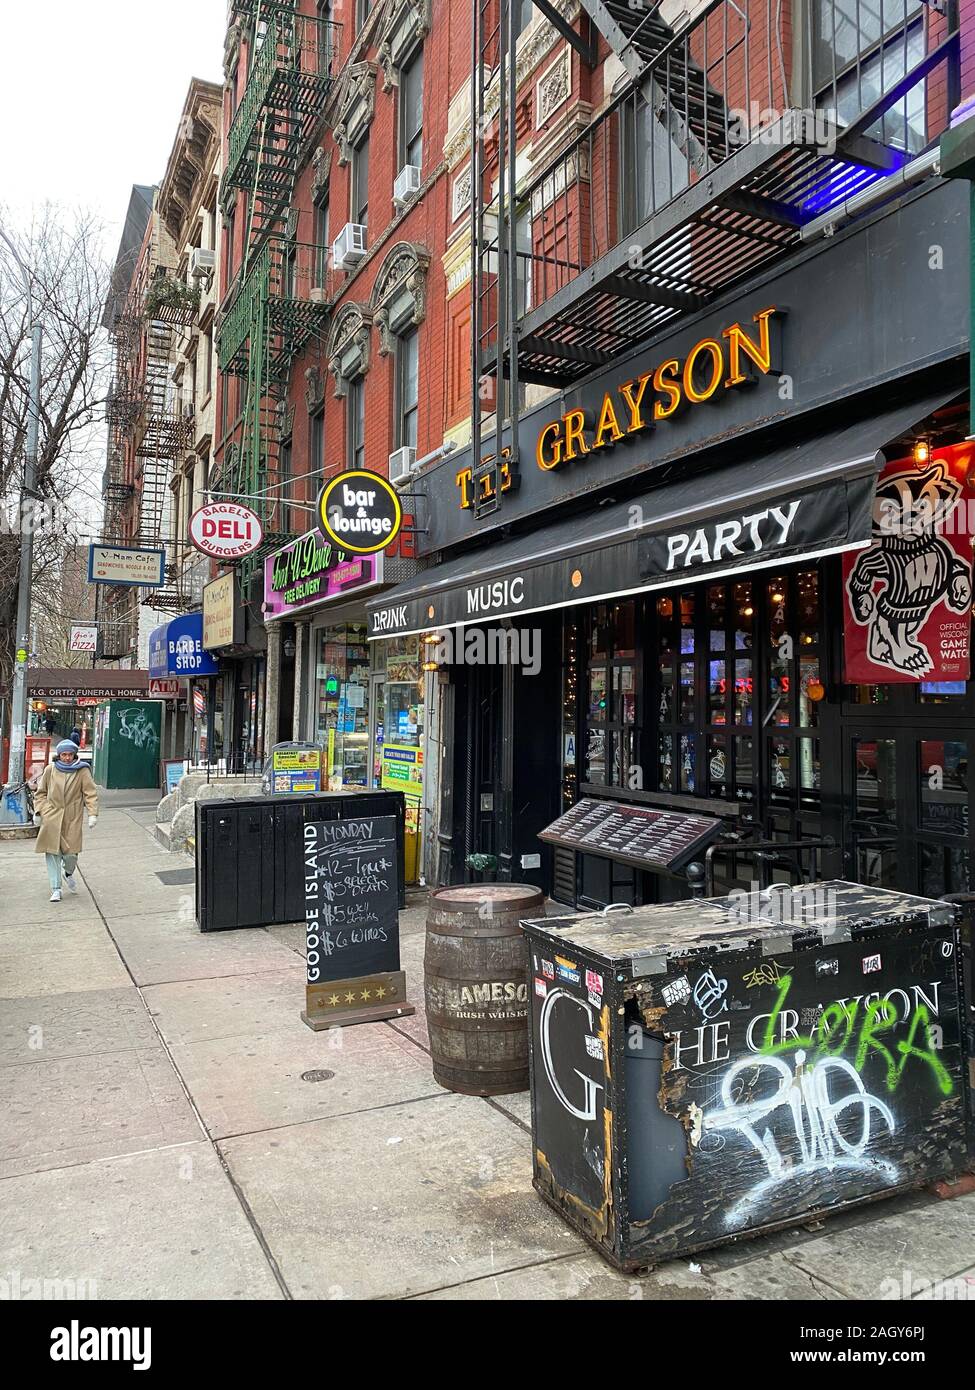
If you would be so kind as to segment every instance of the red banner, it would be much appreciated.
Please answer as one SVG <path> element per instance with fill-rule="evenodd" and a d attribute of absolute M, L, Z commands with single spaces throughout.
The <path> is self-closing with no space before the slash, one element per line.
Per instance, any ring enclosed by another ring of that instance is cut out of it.
<path fill-rule="evenodd" d="M 970 673 L 970 641 L 972 598 L 972 532 L 970 512 L 975 494 L 969 482 L 975 451 L 970 443 L 935 450 L 926 465 L 905 458 L 888 463 L 879 476 L 873 511 L 873 541 L 869 547 L 843 555 L 845 664 L 844 679 L 851 683 L 874 683 L 967 680 Z"/>

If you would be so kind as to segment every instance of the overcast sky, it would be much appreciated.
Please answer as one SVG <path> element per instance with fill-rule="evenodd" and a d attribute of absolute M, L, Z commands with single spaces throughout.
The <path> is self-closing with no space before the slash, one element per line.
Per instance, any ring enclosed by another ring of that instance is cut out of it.
<path fill-rule="evenodd" d="M 3 0 L 3 78 L 0 84 L 0 199 L 17 219 L 45 200 L 92 209 L 106 223 L 108 250 L 115 253 L 132 183 L 158 183 L 172 147 L 190 80 L 194 77 L 220 82 L 228 0 L 37 0 Z"/>

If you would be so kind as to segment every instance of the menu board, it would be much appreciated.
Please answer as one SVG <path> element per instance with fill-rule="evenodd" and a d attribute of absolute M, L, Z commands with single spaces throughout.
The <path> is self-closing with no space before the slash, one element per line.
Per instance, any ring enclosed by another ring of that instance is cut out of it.
<path fill-rule="evenodd" d="M 305 912 L 307 937 L 307 982 L 309 986 L 399 970 L 397 851 L 395 817 L 388 816 L 306 823 L 304 829 Z"/>
<path fill-rule="evenodd" d="M 675 872 L 681 869 L 718 837 L 723 823 L 714 817 L 584 798 L 539 834 L 543 841 L 645 868 Z"/>

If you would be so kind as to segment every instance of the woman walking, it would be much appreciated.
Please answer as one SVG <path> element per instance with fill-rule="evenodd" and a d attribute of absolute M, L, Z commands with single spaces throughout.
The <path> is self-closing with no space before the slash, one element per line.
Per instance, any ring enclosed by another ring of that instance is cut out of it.
<path fill-rule="evenodd" d="M 41 827 L 36 844 L 36 852 L 45 854 L 51 891 L 51 903 L 62 900 L 62 866 L 65 884 L 71 893 L 78 891 L 74 876 L 78 857 L 82 847 L 84 809 L 88 811 L 88 829 L 94 829 L 99 809 L 97 792 L 90 768 L 79 760 L 79 747 L 69 739 L 58 743 L 55 761 L 44 769 L 34 795 L 35 823 Z"/>

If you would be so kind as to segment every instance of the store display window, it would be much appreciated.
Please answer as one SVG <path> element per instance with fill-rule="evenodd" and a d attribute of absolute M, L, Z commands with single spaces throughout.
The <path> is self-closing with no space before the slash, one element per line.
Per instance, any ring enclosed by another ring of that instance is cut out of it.
<path fill-rule="evenodd" d="M 367 629 L 365 623 L 353 623 L 324 628 L 317 633 L 316 663 L 315 740 L 326 752 L 329 790 L 339 790 L 349 787 L 366 787 L 370 786 L 369 769 L 370 729 L 369 722 L 370 656 L 367 641 Z"/>

